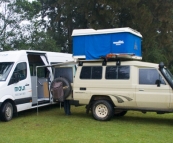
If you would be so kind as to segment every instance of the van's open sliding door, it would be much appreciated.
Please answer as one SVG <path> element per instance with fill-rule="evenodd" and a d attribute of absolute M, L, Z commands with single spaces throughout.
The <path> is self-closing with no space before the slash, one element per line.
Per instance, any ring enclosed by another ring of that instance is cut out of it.
<path fill-rule="evenodd" d="M 28 53 L 28 59 L 30 67 L 31 80 L 32 88 L 32 106 L 36 106 L 37 105 L 50 103 L 49 85 L 49 82 L 48 82 L 52 72 L 51 68 L 43 67 L 36 68 L 38 67 L 36 66 L 43 66 L 48 65 L 47 58 L 46 60 L 45 54 L 34 53 Z"/>

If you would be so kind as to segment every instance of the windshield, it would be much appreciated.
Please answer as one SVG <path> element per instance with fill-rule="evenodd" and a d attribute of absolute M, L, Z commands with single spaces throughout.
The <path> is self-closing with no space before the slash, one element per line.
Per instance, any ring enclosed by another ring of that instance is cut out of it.
<path fill-rule="evenodd" d="M 13 65 L 13 62 L 0 62 L 0 81 L 5 81 L 7 79 L 9 72 L 10 72 Z"/>
<path fill-rule="evenodd" d="M 167 79 L 172 83 L 173 83 L 173 76 L 170 71 L 166 68 L 163 68 L 163 72 Z"/>

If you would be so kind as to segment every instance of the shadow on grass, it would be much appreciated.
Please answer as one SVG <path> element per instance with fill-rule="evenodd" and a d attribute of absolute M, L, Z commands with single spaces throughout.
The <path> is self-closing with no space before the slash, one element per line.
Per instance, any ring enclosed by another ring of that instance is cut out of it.
<path fill-rule="evenodd" d="M 44 112 L 48 112 L 54 109 L 60 108 L 59 107 L 59 105 L 55 104 L 46 106 L 42 107 L 37 108 L 39 109 L 36 108 L 30 109 L 23 111 L 19 112 L 17 116 L 16 115 L 17 119 L 19 117 L 27 116 L 36 115 L 38 110 L 38 113 Z"/>
<path fill-rule="evenodd" d="M 162 117 L 159 117 L 159 114 L 157 117 L 149 116 L 145 117 L 145 115 L 141 116 L 137 116 L 136 114 L 136 116 L 132 116 L 128 115 L 129 116 L 119 117 L 113 117 L 112 120 L 114 122 L 118 122 L 116 121 L 121 122 L 123 122 L 133 124 L 151 124 L 149 125 L 154 124 L 152 125 L 156 124 L 161 125 L 165 125 L 169 126 L 171 125 L 172 127 L 173 123 L 173 117 L 172 119 L 170 118 L 166 118 L 165 116 L 165 119 L 162 115 Z"/>
<path fill-rule="evenodd" d="M 155 117 L 149 115 L 148 114 L 146 118 L 144 114 L 143 116 L 141 115 L 135 114 L 136 116 L 132 115 L 134 116 L 127 115 L 129 116 L 118 117 L 114 117 L 109 121 L 107 122 L 117 122 L 115 123 L 119 122 L 121 124 L 132 124 L 145 125 L 143 124 L 152 125 L 156 125 L 154 124 L 160 125 L 173 126 L 173 118 L 169 118 L 165 117 L 166 118 L 162 117 L 165 115 L 161 116 L 159 116 L 159 115 Z M 91 120 L 92 122 L 92 120 L 96 121 L 93 117 L 92 114 L 93 113 L 86 114 L 85 112 L 75 113 L 75 112 L 71 115 L 75 117 L 73 118 L 78 118 L 83 120 L 83 119 L 87 120 Z M 104 121 L 97 121 L 99 122 L 106 122 Z"/>
<path fill-rule="evenodd" d="M 52 116 L 67 117 L 64 112 L 64 107 L 57 104 L 53 104 L 55 105 L 50 105 L 42 107 L 39 107 L 38 110 L 38 115 L 42 114 Z M 74 118 L 80 118 L 78 119 L 85 118 L 92 118 L 92 114 L 91 113 L 87 114 L 86 113 L 85 107 L 73 107 L 73 105 L 71 109 L 72 115 L 68 116 Z M 34 109 L 31 109 L 19 112 L 18 115 L 18 116 L 14 117 L 14 118 L 18 117 L 16 118 L 24 117 L 28 117 L 37 115 L 37 108 L 32 108 Z"/>
<path fill-rule="evenodd" d="M 168 115 L 168 117 L 166 114 L 162 115 L 158 115 L 154 113 L 143 115 L 145 114 L 139 114 L 135 112 L 133 112 L 121 117 L 113 117 L 110 122 L 115 122 L 131 124 L 140 124 L 138 125 L 144 124 L 148 124 L 152 125 L 156 124 L 161 125 L 172 126 L 173 124 L 173 117 L 172 115 Z M 62 106 L 61 108 L 61 110 L 59 105 L 55 104 L 56 105 L 51 105 L 43 107 L 39 107 L 38 109 L 38 113 L 41 114 L 41 113 L 48 114 L 50 118 L 50 116 L 55 116 L 63 118 L 63 117 L 67 118 L 67 117 L 64 113 L 64 110 Z M 73 113 L 69 117 L 73 119 L 73 118 L 77 119 L 93 120 L 97 121 L 93 118 L 91 111 L 89 114 L 86 114 L 86 111 L 84 107 L 72 107 L 71 112 Z M 17 117 L 26 117 L 33 116 L 37 115 L 37 108 L 33 108 L 35 109 L 26 110 L 26 111 L 19 112 Z"/>

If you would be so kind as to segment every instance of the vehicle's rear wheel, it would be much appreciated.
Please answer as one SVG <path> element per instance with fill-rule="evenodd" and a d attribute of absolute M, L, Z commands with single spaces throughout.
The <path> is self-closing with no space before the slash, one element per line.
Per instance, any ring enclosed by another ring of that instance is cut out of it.
<path fill-rule="evenodd" d="M 119 110 L 115 110 L 114 115 L 115 117 L 119 117 L 124 116 L 127 112 L 128 111 Z"/>
<path fill-rule="evenodd" d="M 0 119 L 3 121 L 10 121 L 12 119 L 13 115 L 13 105 L 9 102 L 5 102 L 2 106 L 1 110 L 0 111 Z"/>
<path fill-rule="evenodd" d="M 97 100 L 99 101 L 95 101 L 92 107 L 92 111 L 93 117 L 97 120 L 101 121 L 105 121 L 110 120 L 113 115 L 113 110 L 114 112 L 112 104 L 108 101 L 106 100 Z"/>

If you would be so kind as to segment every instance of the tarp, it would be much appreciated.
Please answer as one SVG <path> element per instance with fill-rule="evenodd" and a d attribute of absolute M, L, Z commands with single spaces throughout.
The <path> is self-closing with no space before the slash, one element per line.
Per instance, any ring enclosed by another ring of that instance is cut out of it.
<path fill-rule="evenodd" d="M 116 30 L 113 30 L 111 34 L 110 30 L 111 32 L 110 28 L 109 31 L 104 30 L 100 31 L 91 31 L 92 33 L 87 32 L 86 30 L 77 30 L 77 31 L 73 33 L 73 56 L 75 57 L 80 56 L 85 58 L 86 59 L 98 59 L 103 56 L 105 56 L 110 53 L 132 53 L 137 56 L 142 56 L 141 53 L 141 41 L 142 35 L 141 37 L 139 33 L 135 34 L 135 33 L 133 30 L 131 33 L 131 29 L 128 29 L 124 32 L 123 30 L 119 30 L 117 33 Z M 83 33 L 80 31 L 84 31 Z"/>

